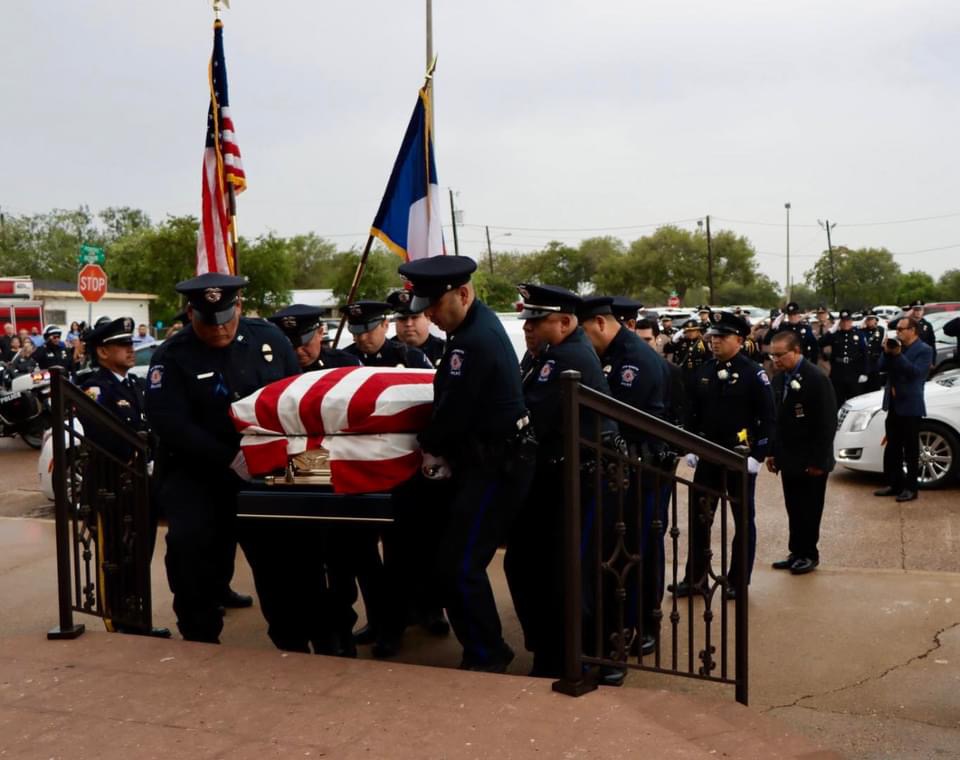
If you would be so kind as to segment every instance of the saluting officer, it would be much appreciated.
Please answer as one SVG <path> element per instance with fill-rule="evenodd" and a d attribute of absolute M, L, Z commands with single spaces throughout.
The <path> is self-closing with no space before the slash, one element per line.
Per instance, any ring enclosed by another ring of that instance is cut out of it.
<path fill-rule="evenodd" d="M 773 338 L 778 332 L 791 331 L 797 335 L 801 343 L 804 358 L 814 363 L 819 359 L 820 349 L 817 338 L 814 333 L 813 329 L 802 321 L 803 315 L 798 302 L 791 302 L 786 305 L 785 312 L 785 317 L 776 328 L 772 328 L 764 335 L 763 345 L 769 345 Z"/>
<path fill-rule="evenodd" d="M 61 367 L 68 373 L 73 371 L 73 349 L 64 346 L 61 342 L 61 328 L 55 325 L 50 325 L 43 332 L 44 344 L 34 352 L 33 357 L 39 369 L 48 369 L 55 366 Z"/>
<path fill-rule="evenodd" d="M 523 300 L 524 331 L 547 345 L 524 384 L 524 396 L 538 439 L 536 472 L 533 484 L 512 532 L 504 562 L 505 573 L 524 634 L 526 648 L 534 653 L 533 676 L 554 677 L 560 675 L 563 659 L 562 586 L 563 423 L 561 373 L 567 370 L 580 371 L 582 384 L 608 395 L 610 391 L 597 355 L 575 314 L 580 298 L 564 288 L 529 284 L 518 287 Z M 581 423 L 584 431 L 593 431 L 594 415 L 583 409 Z M 616 434 L 616 425 L 605 420 L 605 432 L 611 436 Z"/>
<path fill-rule="evenodd" d="M 296 353 L 298 362 L 303 372 L 347 366 L 359 366 L 361 362 L 356 356 L 325 345 L 325 324 L 322 319 L 322 310 L 318 307 L 301 304 L 293 304 L 271 315 L 268 320 L 274 324 L 287 336 Z"/>
<path fill-rule="evenodd" d="M 395 313 L 396 336 L 395 341 L 403 345 L 418 349 L 425 354 L 433 367 L 438 367 L 443 355 L 444 345 L 444 340 L 434 335 L 430 331 L 431 320 L 421 311 L 413 311 L 411 306 L 412 300 L 410 292 L 403 289 L 392 291 L 386 299 Z"/>
<path fill-rule="evenodd" d="M 851 311 L 843 308 L 839 313 L 839 322 L 837 330 L 822 337 L 819 342 L 824 355 L 830 362 L 830 379 L 834 389 L 837 407 L 841 407 L 847 399 L 865 392 L 868 379 L 868 352 L 866 342 L 862 334 L 854 329 Z"/>
<path fill-rule="evenodd" d="M 364 366 L 381 367 L 434 368 L 430 361 L 420 349 L 407 346 L 387 339 L 388 322 L 387 315 L 393 310 L 389 303 L 378 301 L 358 301 L 347 306 L 347 326 L 355 342 L 343 349 L 347 353 L 358 357 Z"/>
<path fill-rule="evenodd" d="M 878 323 L 877 313 L 871 309 L 866 312 L 863 327 L 859 330 L 866 344 L 867 358 L 867 369 L 866 373 L 868 378 L 864 388 L 864 392 L 880 389 L 879 368 L 879 361 L 883 351 L 884 330 Z"/>
<path fill-rule="evenodd" d="M 743 337 L 750 330 L 745 321 L 730 313 L 721 312 L 709 332 L 714 357 L 701 368 L 690 406 L 689 431 L 731 450 L 744 442 L 749 448 L 747 493 L 748 503 L 748 524 L 746 537 L 737 529 L 734 536 L 726 597 L 734 599 L 742 552 L 747 551 L 747 576 L 745 580 L 749 585 L 756 548 L 756 535 L 754 493 L 757 473 L 768 452 L 774 425 L 774 405 L 769 380 L 765 371 L 747 358 L 740 349 Z M 709 549 L 710 530 L 718 499 L 717 494 L 723 489 L 725 468 L 688 455 L 688 463 L 696 467 L 693 489 L 702 486 L 704 493 L 691 500 L 694 505 L 703 499 L 705 513 L 694 516 L 685 579 L 673 590 L 677 596 L 686 596 L 705 588 L 707 571 L 705 551 Z M 740 475 L 727 473 L 728 493 L 735 499 L 740 493 Z"/>
<path fill-rule="evenodd" d="M 238 530 L 236 496 L 249 475 L 238 434 L 229 417 L 230 404 L 269 383 L 300 372 L 289 340 L 268 321 L 242 318 L 239 291 L 247 282 L 247 278 L 209 272 L 177 284 L 176 289 L 187 297 L 189 325 L 164 342 L 153 355 L 148 376 L 146 399 L 148 421 L 159 440 L 161 453 L 158 499 L 168 522 L 166 568 L 180 631 L 185 639 L 218 643 L 223 624 L 220 602 L 232 574 Z M 270 543 L 284 540 L 290 531 L 273 530 L 261 525 L 256 532 L 240 531 L 239 539 L 253 572 L 270 637 L 279 648 L 306 651 L 309 632 L 301 630 L 300 589 L 282 573 L 286 568 L 277 553 L 288 559 L 297 553 Z"/>
<path fill-rule="evenodd" d="M 536 445 L 524 402 L 515 353 L 503 327 L 493 311 L 477 299 L 470 277 L 477 263 L 463 256 L 439 256 L 412 261 L 399 267 L 399 273 L 413 285 L 412 310 L 422 309 L 447 335 L 445 353 L 434 379 L 434 403 L 431 421 L 418 437 L 424 454 L 423 473 L 428 479 L 449 479 L 452 494 L 447 505 L 446 531 L 440 544 L 439 577 L 450 622 L 463 648 L 462 668 L 503 673 L 515 655 L 505 641 L 486 569 L 503 542 L 531 483 Z"/>

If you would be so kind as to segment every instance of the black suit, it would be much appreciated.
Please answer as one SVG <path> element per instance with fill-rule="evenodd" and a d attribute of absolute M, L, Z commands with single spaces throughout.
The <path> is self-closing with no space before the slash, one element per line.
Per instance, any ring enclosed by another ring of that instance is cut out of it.
<path fill-rule="evenodd" d="M 804 360 L 791 372 L 784 372 L 774 378 L 773 385 L 777 414 L 777 421 L 772 454 L 781 475 L 784 498 L 789 520 L 789 552 L 793 557 L 820 561 L 817 547 L 828 473 L 834 468 L 833 442 L 836 430 L 837 406 L 835 394 L 829 377 L 810 361 Z M 807 468 L 814 468 L 823 472 L 811 476 Z"/>

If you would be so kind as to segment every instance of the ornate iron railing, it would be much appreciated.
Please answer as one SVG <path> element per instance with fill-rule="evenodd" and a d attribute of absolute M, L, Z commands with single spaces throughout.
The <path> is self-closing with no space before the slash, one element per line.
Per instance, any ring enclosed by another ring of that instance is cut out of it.
<path fill-rule="evenodd" d="M 84 624 L 74 623 L 73 612 L 82 612 L 104 618 L 109 629 L 121 628 L 133 632 L 149 632 L 152 627 L 150 565 L 155 527 L 150 518 L 149 448 L 146 438 L 134 433 L 75 386 L 60 369 L 51 370 L 53 426 L 52 430 L 58 588 L 59 625 L 48 632 L 49 639 L 74 638 L 84 633 Z"/>
<path fill-rule="evenodd" d="M 727 514 L 729 505 L 735 526 L 746 545 L 748 514 L 746 452 L 726 449 L 579 384 L 579 372 L 563 373 L 564 393 L 564 672 L 554 689 L 577 697 L 595 688 L 600 671 L 631 669 L 734 685 L 737 702 L 748 704 L 747 550 L 740 553 L 735 586 L 730 581 Z M 677 475 L 675 457 L 639 459 L 633 451 L 613 450 L 601 434 L 601 419 L 614 419 L 622 429 L 633 428 L 664 443 L 675 453 L 694 453 L 703 463 L 720 469 L 720 488 L 710 488 Z M 670 590 L 681 582 L 682 562 L 691 558 L 692 537 L 697 519 L 709 535 L 712 522 L 719 522 L 719 565 L 709 539 L 693 566 L 703 565 L 698 577 L 688 578 L 693 591 L 685 598 L 664 592 L 664 569 L 669 569 Z M 593 430 L 582 430 L 580 422 L 583 408 L 593 413 Z M 653 652 L 644 656 L 641 641 L 646 634 L 655 640 Z M 736 594 L 733 631 L 726 598 Z M 664 549 L 665 519 L 669 522 L 669 546 Z M 645 566 L 658 576 L 644 583 Z M 583 500 L 591 513 L 586 532 Z M 643 526 L 644 499 L 650 516 Z M 719 502 L 715 518 L 711 508 Z M 652 562 L 643 560 L 652 551 Z"/>

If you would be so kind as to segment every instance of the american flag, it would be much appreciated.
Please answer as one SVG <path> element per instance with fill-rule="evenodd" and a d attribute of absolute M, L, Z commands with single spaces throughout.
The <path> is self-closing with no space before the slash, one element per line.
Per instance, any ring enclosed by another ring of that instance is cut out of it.
<path fill-rule="evenodd" d="M 231 237 L 232 219 L 230 193 L 238 194 L 246 188 L 246 181 L 229 106 L 226 65 L 224 57 L 222 23 L 218 18 L 214 25 L 214 44 L 208 71 L 211 98 L 208 114 L 202 176 L 202 204 L 201 227 L 197 245 L 196 274 L 209 272 L 236 273 L 236 260 Z"/>
<path fill-rule="evenodd" d="M 423 369 L 358 367 L 344 367 L 305 373 L 277 381 L 232 404 L 231 414 L 236 429 L 243 433 L 241 444 L 251 475 L 261 475 L 284 469 L 288 457 L 321 447 L 328 451 L 333 489 L 340 494 L 388 491 L 412 477 L 420 467 L 422 457 L 416 435 L 428 422 L 432 413 L 434 371 Z"/>

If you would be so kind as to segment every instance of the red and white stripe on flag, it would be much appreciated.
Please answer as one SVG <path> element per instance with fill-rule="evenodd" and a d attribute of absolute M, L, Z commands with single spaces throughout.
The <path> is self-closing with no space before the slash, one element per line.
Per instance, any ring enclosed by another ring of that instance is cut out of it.
<path fill-rule="evenodd" d="M 220 172 L 215 148 L 206 148 L 204 152 L 202 188 L 202 200 L 200 233 L 198 237 L 196 271 L 197 275 L 209 272 L 232 273 L 232 244 L 230 228 L 231 222 L 227 199 L 221 184 Z"/>
<path fill-rule="evenodd" d="M 320 446 L 328 451 L 334 490 L 341 493 L 358 493 L 388 490 L 413 476 L 422 461 L 415 433 L 426 425 L 432 412 L 434 371 L 400 368 L 344 367 L 307 373 L 275 382 L 232 404 L 231 413 L 236 428 L 244 434 L 241 443 L 251 474 L 260 475 L 285 468 L 288 457 Z"/>

